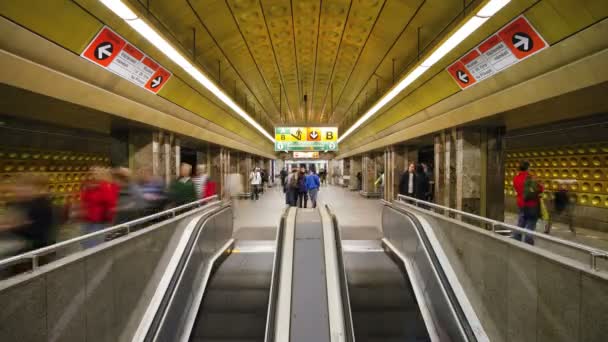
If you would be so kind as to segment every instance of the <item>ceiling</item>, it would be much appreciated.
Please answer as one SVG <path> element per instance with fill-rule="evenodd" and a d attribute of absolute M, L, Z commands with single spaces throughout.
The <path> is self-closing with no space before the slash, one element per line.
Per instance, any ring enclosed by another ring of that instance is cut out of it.
<path fill-rule="evenodd" d="M 270 126 L 282 124 L 333 124 L 345 129 L 391 87 L 417 58 L 450 28 L 483 0 L 354 0 L 227 0 L 223 1 L 195 0 L 164 1 L 158 0 L 126 0 L 195 59 L 204 70 L 255 119 Z"/>

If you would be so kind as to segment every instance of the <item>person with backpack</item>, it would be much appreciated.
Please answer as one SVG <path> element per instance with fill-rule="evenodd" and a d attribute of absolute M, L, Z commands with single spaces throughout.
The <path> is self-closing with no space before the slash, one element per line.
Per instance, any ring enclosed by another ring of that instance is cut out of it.
<path fill-rule="evenodd" d="M 529 173 L 529 162 L 524 161 L 520 164 L 519 173 L 513 178 L 513 186 L 517 194 L 517 204 L 519 209 L 518 216 L 518 226 L 530 230 L 535 231 L 536 225 L 540 215 L 540 196 L 544 190 L 543 186 Z M 534 245 L 534 241 L 532 236 L 526 234 L 524 241 L 529 244 Z M 513 238 L 522 241 L 522 234 L 517 232 L 513 234 Z"/>

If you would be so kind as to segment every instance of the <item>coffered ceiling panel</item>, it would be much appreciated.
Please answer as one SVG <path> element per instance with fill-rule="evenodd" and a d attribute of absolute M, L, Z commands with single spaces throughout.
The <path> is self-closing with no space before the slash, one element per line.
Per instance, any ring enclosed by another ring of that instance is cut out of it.
<path fill-rule="evenodd" d="M 181 47 L 193 54 L 201 66 L 246 110 L 268 127 L 284 123 L 339 124 L 344 129 L 361 115 L 398 80 L 400 76 L 425 48 L 429 47 L 453 25 L 458 24 L 468 8 L 483 0 L 259 0 L 127 0 L 144 13 L 150 13 Z"/>

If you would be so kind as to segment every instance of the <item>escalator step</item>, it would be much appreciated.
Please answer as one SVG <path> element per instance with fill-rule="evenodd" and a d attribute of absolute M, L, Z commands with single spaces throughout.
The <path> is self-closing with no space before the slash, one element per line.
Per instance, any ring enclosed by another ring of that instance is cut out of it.
<path fill-rule="evenodd" d="M 428 336 L 423 320 L 417 311 L 392 311 L 387 310 L 380 312 L 353 312 L 353 321 L 355 328 L 357 342 L 361 338 L 371 337 L 378 338 L 394 338 L 399 337 L 403 339 L 408 338 L 423 338 Z"/>
<path fill-rule="evenodd" d="M 192 342 L 263 342 L 265 338 L 249 339 L 234 339 L 230 338 L 226 339 L 220 338 L 210 338 L 199 337 L 191 339 Z"/>
<path fill-rule="evenodd" d="M 213 313 L 203 312 L 200 316 L 196 326 L 193 332 L 193 338 L 235 339 L 254 339 L 263 338 L 265 333 L 266 313 L 262 314 L 244 313 Z"/>
<path fill-rule="evenodd" d="M 350 271 L 350 269 L 347 276 L 349 285 L 356 287 L 374 287 L 374 288 L 391 286 L 405 288 L 405 280 L 400 272 L 391 272 L 371 270 L 367 271 L 356 270 Z"/>
<path fill-rule="evenodd" d="M 357 337 L 356 341 L 359 342 L 430 342 L 430 339 L 427 337 L 418 337 L 420 338 L 413 337 L 407 338 L 409 337 L 393 337 L 395 338 L 389 337 Z"/>
<path fill-rule="evenodd" d="M 384 309 L 401 309 L 405 311 L 416 306 L 417 304 L 413 295 L 410 291 L 406 291 L 401 287 L 372 287 L 359 287 L 349 286 L 349 294 L 351 306 L 359 311 L 374 311 Z"/>
<path fill-rule="evenodd" d="M 222 289 L 210 288 L 205 295 L 204 304 L 205 310 L 209 312 L 225 312 L 256 313 L 266 314 L 267 310 L 269 289 Z"/>
<path fill-rule="evenodd" d="M 242 271 L 240 272 L 219 274 L 219 272 L 211 279 L 210 288 L 215 289 L 269 289 L 271 281 L 271 273 L 251 272 L 246 272 Z"/>

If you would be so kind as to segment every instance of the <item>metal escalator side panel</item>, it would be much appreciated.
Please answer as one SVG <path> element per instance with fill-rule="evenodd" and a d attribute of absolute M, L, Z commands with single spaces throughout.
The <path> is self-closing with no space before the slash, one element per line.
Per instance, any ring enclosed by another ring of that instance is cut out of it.
<path fill-rule="evenodd" d="M 171 285 L 164 296 L 163 304 L 157 313 L 156 322 L 146 336 L 145 341 L 188 341 L 199 306 L 214 263 L 232 244 L 232 207 L 225 206 L 204 219 L 180 260 L 180 266 L 173 275 Z"/>
<path fill-rule="evenodd" d="M 268 306 L 264 342 L 270 342 L 274 341 L 274 336 L 276 313 L 277 301 L 280 282 L 281 267 L 283 251 L 283 240 L 285 233 L 288 210 L 287 208 L 281 216 L 275 239 L 275 252 L 273 261 L 270 290 L 268 302 Z"/>
<path fill-rule="evenodd" d="M 411 214 L 416 218 L 432 250 L 434 257 L 441 266 L 441 273 L 437 276 L 442 276 L 446 282 L 450 285 L 451 295 L 458 303 L 457 307 L 459 315 L 468 322 L 468 329 L 471 330 L 467 333 L 472 333 L 477 340 L 485 342 L 490 340 L 482 325 L 480 320 L 475 311 L 454 270 L 434 231 L 427 220 L 419 214 L 412 212 Z"/>
<path fill-rule="evenodd" d="M 354 342 L 355 340 L 349 294 L 346 272 L 343 258 L 342 243 L 337 217 L 333 214 L 329 205 L 325 205 L 321 210 L 324 234 L 324 241 L 326 248 L 326 267 L 327 277 L 328 299 L 330 319 L 330 328 L 332 341 L 341 341 Z"/>
<path fill-rule="evenodd" d="M 179 239 L 162 276 L 135 333 L 131 341 L 143 341 L 148 333 L 152 325 L 156 315 L 160 307 L 166 292 L 170 288 L 173 277 L 189 245 L 198 231 L 198 229 L 205 219 L 212 211 L 207 211 L 196 216 L 188 223 Z"/>
<path fill-rule="evenodd" d="M 274 341 L 281 342 L 289 342 L 291 325 L 290 321 L 291 317 L 291 306 L 293 274 L 293 268 L 295 236 L 295 231 L 296 213 L 297 209 L 292 207 L 288 211 L 282 245 L 282 255 L 280 265 L 280 271 L 278 295 L 275 313 L 276 319 L 274 323 Z"/>
<path fill-rule="evenodd" d="M 436 241 L 434 234 L 427 234 L 430 229 L 427 222 L 400 208 L 395 208 L 389 205 L 384 207 L 382 218 L 385 237 L 383 241 L 404 263 L 409 276 L 417 298 L 421 306 L 421 311 L 430 333 L 435 335 L 438 340 L 467 341 L 487 341 L 488 339 L 475 314 L 456 277 L 452 277 L 453 271 L 449 264 L 441 261 L 445 256 L 439 245 L 429 241 Z"/>

